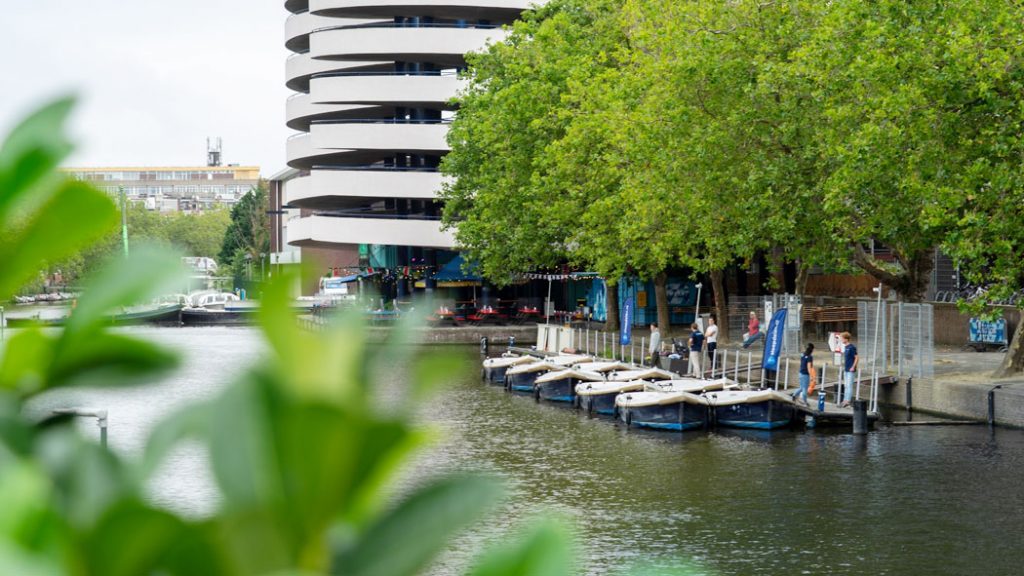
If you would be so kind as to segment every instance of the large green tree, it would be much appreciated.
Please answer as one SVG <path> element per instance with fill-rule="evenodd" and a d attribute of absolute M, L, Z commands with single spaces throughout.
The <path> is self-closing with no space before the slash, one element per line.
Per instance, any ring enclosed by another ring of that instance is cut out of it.
<path fill-rule="evenodd" d="M 226 266 L 236 265 L 242 259 L 258 262 L 260 258 L 265 258 L 269 251 L 268 194 L 266 182 L 262 180 L 232 207 L 230 214 L 230 222 L 224 235 L 218 259 L 219 264 Z"/>

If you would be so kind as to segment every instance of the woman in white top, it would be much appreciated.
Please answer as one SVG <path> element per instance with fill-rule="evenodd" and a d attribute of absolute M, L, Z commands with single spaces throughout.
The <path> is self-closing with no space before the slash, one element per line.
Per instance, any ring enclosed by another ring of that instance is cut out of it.
<path fill-rule="evenodd" d="M 708 326 L 705 332 L 705 337 L 707 346 L 708 362 L 711 366 L 716 366 L 715 359 L 715 352 L 717 348 L 717 341 L 718 329 L 715 314 L 710 314 Z"/>

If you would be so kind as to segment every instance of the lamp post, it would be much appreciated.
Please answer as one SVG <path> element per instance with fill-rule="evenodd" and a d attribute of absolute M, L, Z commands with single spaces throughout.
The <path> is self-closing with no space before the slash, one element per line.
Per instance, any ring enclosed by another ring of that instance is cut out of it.
<path fill-rule="evenodd" d="M 702 283 L 698 282 L 695 285 L 697 292 L 695 312 L 695 317 L 694 322 L 698 324 L 703 331 L 703 326 L 700 322 L 700 317 L 699 313 L 700 301 L 702 287 Z"/>

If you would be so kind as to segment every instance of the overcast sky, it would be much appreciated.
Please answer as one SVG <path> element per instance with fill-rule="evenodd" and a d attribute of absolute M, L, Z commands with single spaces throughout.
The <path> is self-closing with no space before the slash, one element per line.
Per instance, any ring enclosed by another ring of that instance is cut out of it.
<path fill-rule="evenodd" d="M 81 98 L 71 126 L 79 148 L 67 164 L 77 166 L 205 165 L 206 137 L 223 137 L 224 162 L 260 166 L 265 177 L 285 168 L 284 146 L 290 131 L 284 124 L 285 100 L 290 93 L 284 86 L 284 62 L 289 52 L 283 47 L 284 25 L 287 14 L 280 0 L 24 0 L 4 2 L 0 28 L 0 130 L 5 135 L 20 116 L 54 96 L 74 91 Z"/>

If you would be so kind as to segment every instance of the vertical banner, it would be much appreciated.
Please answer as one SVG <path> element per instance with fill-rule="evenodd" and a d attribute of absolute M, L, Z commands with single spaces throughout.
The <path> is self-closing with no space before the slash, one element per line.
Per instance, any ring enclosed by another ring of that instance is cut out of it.
<path fill-rule="evenodd" d="M 782 308 L 775 312 L 771 319 L 766 335 L 765 347 L 763 360 L 762 369 L 773 371 L 777 370 L 783 342 L 787 312 L 787 308 Z"/>
<path fill-rule="evenodd" d="M 624 294 L 622 299 L 620 325 L 620 345 L 631 345 L 631 335 L 634 312 L 634 296 L 632 283 L 626 280 Z"/>

